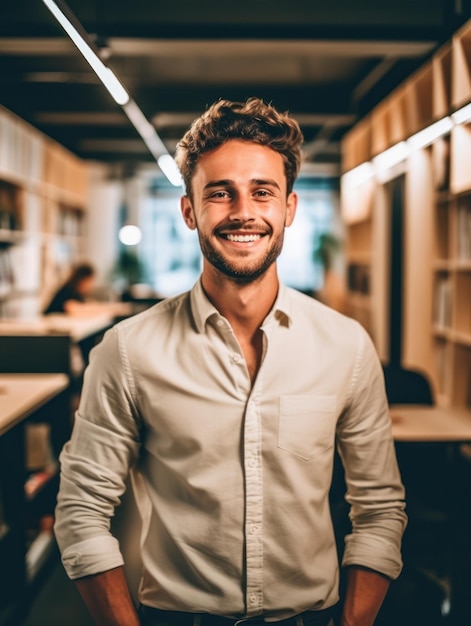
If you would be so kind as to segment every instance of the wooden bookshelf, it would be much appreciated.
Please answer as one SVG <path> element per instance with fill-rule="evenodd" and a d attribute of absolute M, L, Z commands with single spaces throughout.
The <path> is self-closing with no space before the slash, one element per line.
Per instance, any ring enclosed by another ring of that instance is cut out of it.
<path fill-rule="evenodd" d="M 0 317 L 31 317 L 38 313 L 48 297 L 65 277 L 72 265 L 84 257 L 87 220 L 86 202 L 87 186 L 87 167 L 78 158 L 7 110 L 0 107 Z"/>
<path fill-rule="evenodd" d="M 408 81 L 406 89 L 407 115 L 407 135 L 409 136 L 423 129 L 434 121 L 433 108 L 433 70 L 431 64 L 427 64 L 424 68 L 415 73 L 413 77 Z"/>
<path fill-rule="evenodd" d="M 454 125 L 449 135 L 437 140 L 429 147 L 413 152 L 399 169 L 406 176 L 404 206 L 403 269 L 403 367 L 423 372 L 431 382 L 435 401 L 442 406 L 471 408 L 471 167 L 471 123 Z M 379 179 L 375 176 L 355 188 L 355 181 L 348 175 L 350 170 L 372 160 L 375 155 L 471 102 L 471 20 L 423 66 L 348 133 L 343 144 L 342 211 L 345 219 L 348 244 L 346 254 L 351 275 L 349 297 L 351 312 L 371 333 L 382 359 L 387 361 L 387 350 L 382 342 L 388 328 L 387 286 L 388 274 L 384 251 L 389 246 L 389 233 L 384 221 L 388 210 L 387 181 L 398 175 L 397 171 L 388 172 Z"/>
<path fill-rule="evenodd" d="M 451 107 L 451 87 L 452 53 L 451 46 L 448 45 L 436 54 L 432 62 L 433 81 L 432 88 L 433 114 L 433 119 L 439 119 L 449 114 Z"/>
<path fill-rule="evenodd" d="M 452 62 L 451 103 L 453 108 L 457 108 L 470 102 L 471 88 L 471 22 L 469 22 L 453 36 L 452 43 Z"/>

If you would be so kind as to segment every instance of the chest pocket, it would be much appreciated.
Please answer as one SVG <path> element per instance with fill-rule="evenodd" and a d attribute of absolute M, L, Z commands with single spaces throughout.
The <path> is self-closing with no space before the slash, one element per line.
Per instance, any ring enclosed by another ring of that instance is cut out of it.
<path fill-rule="evenodd" d="M 324 450 L 331 448 L 334 444 L 336 424 L 336 396 L 281 396 L 280 401 L 280 406 L 278 436 L 278 447 L 288 451 L 308 461 Z"/>

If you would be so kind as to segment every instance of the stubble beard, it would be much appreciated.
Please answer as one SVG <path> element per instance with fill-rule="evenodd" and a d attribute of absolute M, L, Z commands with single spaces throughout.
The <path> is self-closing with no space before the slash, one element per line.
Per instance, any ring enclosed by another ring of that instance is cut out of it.
<path fill-rule="evenodd" d="M 237 284 L 248 284 L 260 278 L 271 266 L 279 256 L 282 250 L 284 238 L 284 232 L 280 233 L 267 251 L 263 258 L 255 262 L 248 261 L 245 266 L 241 264 L 239 266 L 234 263 L 232 263 L 213 247 L 209 239 L 198 231 L 199 242 L 202 253 L 205 258 L 211 265 L 225 276 L 229 278 Z"/>

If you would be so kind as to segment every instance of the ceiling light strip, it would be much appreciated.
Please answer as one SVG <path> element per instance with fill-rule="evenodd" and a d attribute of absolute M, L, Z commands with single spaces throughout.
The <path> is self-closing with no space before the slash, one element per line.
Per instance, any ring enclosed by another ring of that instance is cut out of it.
<path fill-rule="evenodd" d="M 175 162 L 157 133 L 154 127 L 146 118 L 135 102 L 129 95 L 126 90 L 112 70 L 103 63 L 88 35 L 68 6 L 63 0 L 42 0 L 45 5 L 64 29 L 78 49 L 87 61 L 117 104 L 121 106 L 129 119 L 158 163 L 162 171 L 173 185 L 182 186 L 182 180 Z M 163 168 L 160 164 L 161 157 L 165 157 Z"/>
<path fill-rule="evenodd" d="M 123 105 L 129 101 L 129 96 L 125 89 L 111 69 L 105 66 L 93 48 L 93 45 L 89 39 L 88 36 L 65 3 L 60 0 L 43 0 L 43 2 L 63 28 L 81 53 L 100 79 L 117 104 Z"/>

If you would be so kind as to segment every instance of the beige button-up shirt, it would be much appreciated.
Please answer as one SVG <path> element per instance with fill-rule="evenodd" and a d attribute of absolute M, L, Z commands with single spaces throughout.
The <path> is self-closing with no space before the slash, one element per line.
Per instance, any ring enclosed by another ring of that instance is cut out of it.
<path fill-rule="evenodd" d="M 227 320 L 210 304 L 199 281 L 191 292 L 165 301 L 115 326 L 92 352 L 72 437 L 61 455 L 62 471 L 56 518 L 56 533 L 66 570 L 72 579 L 103 571 L 123 564 L 118 542 L 109 534 L 109 519 L 122 494 L 130 466 L 134 464 L 141 477 L 138 498 L 143 517 L 141 602 L 164 609 L 242 616 L 264 615 L 268 621 L 281 619 L 305 610 L 327 608 L 338 600 L 338 562 L 328 500 L 336 439 L 345 466 L 354 532 L 347 537 L 344 564 L 361 564 L 395 578 L 401 570 L 400 541 L 406 522 L 403 490 L 396 462 L 381 367 L 370 339 L 360 325 L 300 293 L 281 285 L 275 305 L 263 323 L 264 351 L 260 370 L 252 386 L 240 346 Z"/>

